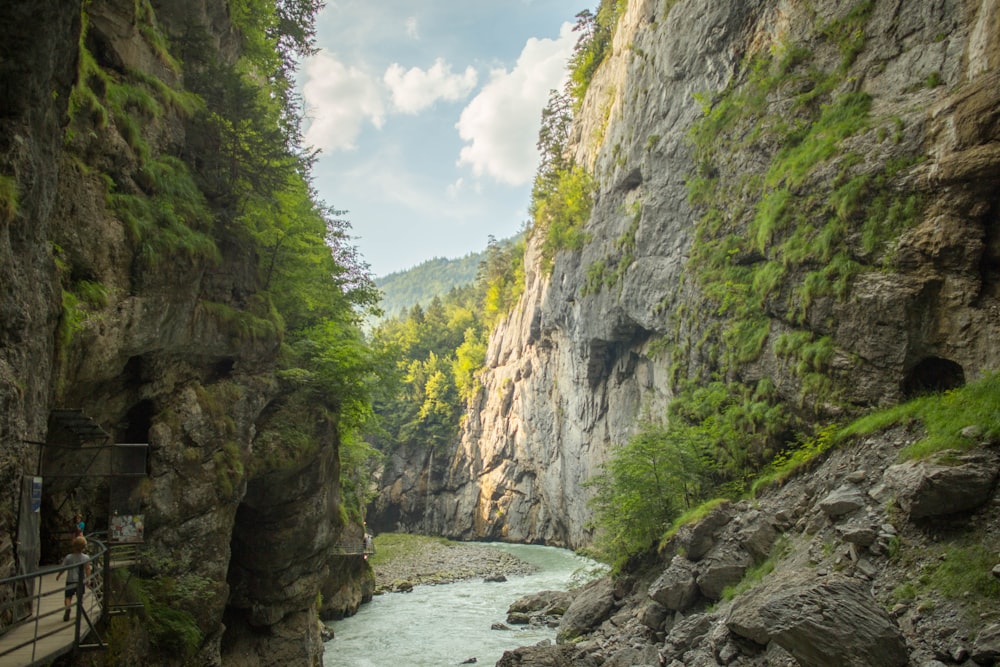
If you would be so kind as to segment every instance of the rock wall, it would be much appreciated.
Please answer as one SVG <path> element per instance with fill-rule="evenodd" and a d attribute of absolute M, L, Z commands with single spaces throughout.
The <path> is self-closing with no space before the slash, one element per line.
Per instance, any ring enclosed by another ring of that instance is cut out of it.
<path fill-rule="evenodd" d="M 241 309 L 259 288 L 253 248 L 223 230 L 215 240 L 222 256 L 217 263 L 179 254 L 159 265 L 145 261 L 141 244 L 108 206 L 105 174 L 113 174 L 118 191 L 140 192 L 141 166 L 127 129 L 105 119 L 81 131 L 71 124 L 69 98 L 81 66 L 81 1 L 5 2 L 0 10 L 0 187 L 5 199 L 0 211 L 0 480 L 0 575 L 15 572 L 20 479 L 42 468 L 82 470 L 79 452 L 38 446 L 56 437 L 59 425 L 48 418 L 54 408 L 79 408 L 117 442 L 148 443 L 147 476 L 131 498 L 145 515 L 145 576 L 197 582 L 197 598 L 178 604 L 191 613 L 203 638 L 194 656 L 141 654 L 151 643 L 129 639 L 136 664 L 273 665 L 322 663 L 318 616 L 352 613 L 374 588 L 370 568 L 329 554 L 345 528 L 340 508 L 338 436 L 334 427 L 317 428 L 315 448 L 276 471 L 252 465 L 255 439 L 285 395 L 274 375 L 278 336 L 248 336 L 205 304 Z M 180 89 L 184 82 L 143 34 L 133 0 L 96 0 L 87 4 L 86 46 L 100 65 L 117 76 L 136 71 Z M 75 510 L 85 514 L 89 530 L 105 528 L 116 502 L 106 477 L 83 475 L 44 481 L 42 540 L 47 558 L 62 555 L 58 532 Z M 160 25 L 179 34 L 194 27 L 211 37 L 218 58 L 236 58 L 239 40 L 223 0 L 158 3 Z M 202 149 L 188 138 L 185 116 L 173 108 L 138 129 L 155 156 L 177 155 Z M 105 298 L 73 309 L 64 304 L 67 286 L 81 280 L 103 285 Z M 150 623 L 141 632 L 155 635 Z"/>
<path fill-rule="evenodd" d="M 863 168 L 835 159 L 812 173 L 804 191 L 829 189 L 844 169 L 879 175 L 904 158 L 913 165 L 893 180 L 892 191 L 912 194 L 924 203 L 919 222 L 873 253 L 859 249 L 860 224 L 844 236 L 855 260 L 869 267 L 853 278 L 846 295 L 818 297 L 796 315 L 782 298 L 769 298 L 764 307 L 769 332 L 757 356 L 724 369 L 726 381 L 751 383 L 766 376 L 789 405 L 803 404 L 810 418 L 830 418 L 851 409 L 891 404 L 924 387 L 962 383 L 1000 365 L 1000 352 L 994 342 L 1000 329 L 998 207 L 994 186 L 1000 163 L 999 93 L 996 0 L 959 0 L 808 3 L 791 0 L 754 0 L 746 2 L 632 0 L 616 29 L 613 52 L 594 77 L 572 131 L 576 160 L 592 169 L 600 183 L 582 251 L 558 253 L 551 274 L 541 274 L 535 241 L 528 243 L 526 289 L 518 306 L 496 329 L 489 344 L 483 390 L 470 405 L 460 443 L 446 468 L 419 455 L 386 471 L 378 507 L 387 525 L 472 539 L 504 539 L 581 547 L 589 542 L 587 492 L 582 486 L 615 446 L 627 440 L 644 414 L 661 415 L 676 391 L 672 371 L 694 379 L 719 371 L 700 339 L 726 352 L 717 309 L 694 281 L 689 266 L 696 226 L 704 210 L 690 205 L 687 184 L 699 168 L 689 131 L 704 115 L 700 99 L 749 88 L 751 58 L 798 44 L 818 66 L 834 72 L 844 53 L 819 27 L 843 21 L 853 10 L 870 11 L 861 29 L 864 43 L 843 74 L 838 90 L 869 95 L 875 126 L 847 141 Z M 841 399 L 836 406 L 809 398 L 795 364 L 775 349 L 783 333 L 795 331 L 832 341 L 833 356 L 824 372 Z M 763 178 L 782 145 L 750 141 L 728 152 L 719 179 Z M 600 263 L 623 270 L 621 279 L 586 289 L 589 273 Z M 723 215 L 744 217 L 762 195 L 745 192 Z M 794 90 L 771 95 L 767 110 L 777 118 L 786 113 Z M 786 296 L 805 275 L 791 271 L 773 293 Z M 632 258 L 622 250 L 622 239 L 633 241 Z M 885 141 L 886 128 L 895 128 L 893 141 Z M 751 263 L 764 257 L 736 258 Z"/>
<path fill-rule="evenodd" d="M 16 517 L 22 472 L 37 458 L 37 450 L 23 440 L 44 440 L 49 409 L 55 327 L 60 307 L 58 290 L 51 279 L 55 269 L 47 242 L 48 222 L 56 200 L 58 163 L 61 147 L 62 107 L 53 100 L 53 93 L 65 101 L 73 82 L 76 49 L 62 39 L 79 31 L 79 3 L 52 3 L 33 7 L 9 2 L 0 11 L 4 26 L 21 26 L 20 31 L 5 30 L 6 45 L 0 67 L 0 146 L 3 176 L 16 179 L 21 194 L 18 217 L 7 206 L 0 216 L 0 416 L 4 441 L 0 453 L 0 467 L 3 483 L 0 488 L 0 563 L 4 573 L 13 571 Z"/>

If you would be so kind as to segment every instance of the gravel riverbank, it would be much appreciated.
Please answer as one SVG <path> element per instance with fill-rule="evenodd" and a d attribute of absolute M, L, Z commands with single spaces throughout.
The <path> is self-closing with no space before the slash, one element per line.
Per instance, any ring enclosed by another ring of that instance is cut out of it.
<path fill-rule="evenodd" d="M 458 543 L 417 537 L 417 541 L 407 540 L 406 549 L 383 549 L 377 554 L 372 563 L 376 581 L 376 593 L 405 590 L 417 585 L 451 583 L 459 580 L 529 574 L 538 568 L 504 551 L 486 544 Z M 376 549 L 380 548 L 380 539 L 376 538 Z"/>

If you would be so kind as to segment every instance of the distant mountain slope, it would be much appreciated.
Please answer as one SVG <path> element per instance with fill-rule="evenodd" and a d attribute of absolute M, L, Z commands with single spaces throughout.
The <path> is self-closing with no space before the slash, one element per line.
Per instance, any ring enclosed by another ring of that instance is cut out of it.
<path fill-rule="evenodd" d="M 438 257 L 426 261 L 410 269 L 393 273 L 375 280 L 376 285 L 383 293 L 382 307 L 386 317 L 393 317 L 417 304 L 425 306 L 436 296 L 443 296 L 453 288 L 474 283 L 479 265 L 486 255 L 486 250 L 478 253 L 470 253 L 461 258 L 451 259 Z"/>

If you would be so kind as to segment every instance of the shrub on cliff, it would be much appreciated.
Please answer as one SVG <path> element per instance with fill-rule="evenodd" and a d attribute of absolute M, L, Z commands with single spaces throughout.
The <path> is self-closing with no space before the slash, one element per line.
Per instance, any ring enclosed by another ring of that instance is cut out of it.
<path fill-rule="evenodd" d="M 690 440 L 685 439 L 678 430 L 646 422 L 632 439 L 614 452 L 599 474 L 586 484 L 597 491 L 592 503 L 597 531 L 595 546 L 602 558 L 617 563 L 655 543 L 679 514 L 701 499 L 707 479 L 705 466 Z"/>

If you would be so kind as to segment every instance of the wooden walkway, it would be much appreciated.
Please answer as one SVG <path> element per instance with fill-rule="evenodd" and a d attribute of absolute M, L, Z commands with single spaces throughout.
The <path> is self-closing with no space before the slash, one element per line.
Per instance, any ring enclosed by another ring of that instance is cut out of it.
<path fill-rule="evenodd" d="M 55 573 L 40 576 L 42 590 L 40 599 L 36 594 L 35 601 L 40 603 L 35 615 L 25 620 L 0 636 L 0 667 L 26 667 L 48 664 L 55 658 L 72 650 L 76 644 L 76 635 L 78 623 L 81 641 L 89 632 L 92 624 L 96 624 L 101 614 L 101 607 L 98 599 L 89 588 L 84 596 L 83 607 L 91 623 L 83 618 L 77 619 L 77 599 L 73 598 L 70 621 L 63 621 L 64 605 L 65 576 L 59 581 L 55 580 Z M 26 644 L 20 648 L 10 650 L 21 644 Z"/>

